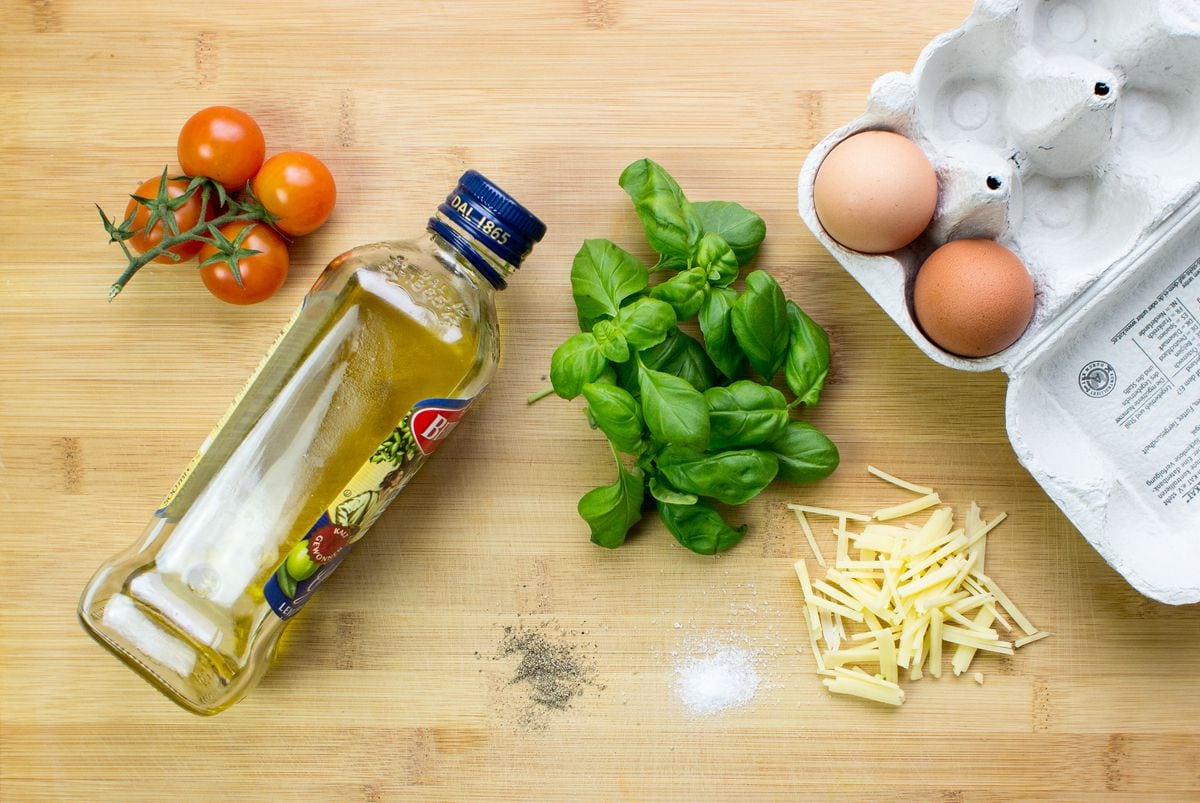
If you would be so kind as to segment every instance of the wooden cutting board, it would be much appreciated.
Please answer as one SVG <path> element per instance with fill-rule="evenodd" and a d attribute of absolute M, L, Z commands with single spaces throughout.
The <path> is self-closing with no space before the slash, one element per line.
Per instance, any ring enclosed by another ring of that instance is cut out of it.
<path fill-rule="evenodd" d="M 0 279 L 0 547 L 0 796 L 5 800 L 447 800 L 768 798 L 830 800 L 1195 800 L 1200 794 L 1200 608 L 1170 609 L 1138 596 L 1096 555 L 1016 461 L 1003 431 L 1004 376 L 955 373 L 924 358 L 807 232 L 796 215 L 795 179 L 806 153 L 823 134 L 857 114 L 876 75 L 910 68 L 924 43 L 965 16 L 969 2 L 636 2 L 617 0 L 518 3 L 96 3 L 32 0 L 4 3 L 0 40 L 0 239 L 6 256 Z M 130 543 L 329 257 L 359 243 L 414 234 L 466 166 L 484 170 L 548 221 L 550 233 L 500 300 L 506 349 L 503 370 L 485 401 L 291 628 L 273 672 L 247 700 L 217 718 L 195 718 L 172 705 L 85 636 L 74 616 L 78 594 L 98 564 Z M 750 537 L 719 559 L 687 554 L 653 521 L 615 553 L 592 546 L 574 508 L 579 494 L 613 474 L 603 442 L 587 428 L 578 404 L 524 398 L 544 385 L 552 347 L 573 332 L 568 265 L 584 237 L 609 237 L 644 254 L 639 227 L 615 181 L 624 165 L 644 155 L 662 161 L 694 199 L 732 198 L 763 214 L 770 232 L 759 260 L 832 336 L 836 369 L 813 420 L 842 447 L 842 468 L 818 487 L 777 487 L 745 507 Z M 858 510 L 903 498 L 864 473 L 868 462 L 937 486 L 949 500 L 1011 515 L 993 537 L 988 569 L 1051 638 L 1008 658 L 978 658 L 985 684 L 950 677 L 913 684 L 900 711 L 827 696 L 814 675 L 790 562 L 806 550 L 786 502 L 830 503 Z M 119 211 L 126 193 L 173 161 L 177 129 L 192 111 L 217 102 L 240 106 L 261 121 L 271 150 L 309 149 L 328 161 L 340 185 L 332 223 L 294 246 L 292 278 L 273 300 L 245 310 L 212 301 L 189 266 L 147 269 L 114 304 L 104 295 L 121 262 L 103 235 L 92 202 Z M 750 703 L 719 716 L 689 716 L 674 693 L 675 666 L 707 641 L 757 649 L 761 684 Z M 590 676 L 567 710 L 537 711 L 502 647 L 509 626 L 569 647 Z"/>

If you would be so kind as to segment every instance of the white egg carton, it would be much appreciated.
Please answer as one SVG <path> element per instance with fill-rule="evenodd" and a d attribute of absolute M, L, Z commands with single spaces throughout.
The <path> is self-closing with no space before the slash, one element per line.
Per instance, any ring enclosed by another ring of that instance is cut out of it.
<path fill-rule="evenodd" d="M 911 73 L 888 73 L 874 82 L 865 114 L 825 138 L 808 156 L 799 179 L 800 215 L 819 240 L 927 355 L 944 365 L 963 370 L 1003 369 L 1009 376 L 1007 428 L 1017 456 L 1099 552 L 1143 594 L 1173 605 L 1200 600 L 1200 0 L 978 0 L 967 21 L 928 44 Z M 933 223 L 915 243 L 892 254 L 868 255 L 845 249 L 822 231 L 813 203 L 813 177 L 828 151 L 848 136 L 870 128 L 896 131 L 918 143 L 938 172 L 939 200 Z M 950 239 L 993 238 L 1018 254 L 1031 272 L 1037 291 L 1034 317 L 1025 333 L 1008 349 L 990 357 L 970 360 L 944 352 L 924 336 L 911 313 L 912 285 L 924 257 Z"/>

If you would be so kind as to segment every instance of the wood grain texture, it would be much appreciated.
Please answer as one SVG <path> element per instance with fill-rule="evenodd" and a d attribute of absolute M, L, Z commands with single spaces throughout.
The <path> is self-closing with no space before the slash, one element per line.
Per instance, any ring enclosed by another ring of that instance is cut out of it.
<path fill-rule="evenodd" d="M 0 541 L 0 798 L 7 800 L 282 800 L 774 799 L 935 801 L 1194 800 L 1200 795 L 1200 608 L 1169 609 L 1136 595 L 1081 538 L 1015 460 L 1003 428 L 1004 376 L 956 373 L 926 360 L 812 238 L 796 215 L 795 178 L 808 149 L 826 132 L 857 114 L 876 75 L 910 68 L 924 43 L 965 16 L 968 0 L 916 4 L 899 0 L 732 2 L 324 3 L 103 3 L 5 0 L 0 9 L 0 240 L 7 260 L 0 275 Z M 413 233 L 467 165 L 491 175 L 547 220 L 551 232 L 501 299 L 506 363 L 489 396 L 289 631 L 276 666 L 249 699 L 215 719 L 196 718 L 173 706 L 85 637 L 74 617 L 77 597 L 96 565 L 131 541 L 328 258 L 355 244 Z M 550 352 L 574 327 L 567 269 L 583 237 L 610 237 L 632 248 L 642 237 L 615 177 L 641 155 L 661 160 L 694 199 L 733 198 L 763 214 L 770 233 L 759 260 L 833 337 L 835 371 L 814 420 L 842 446 L 843 469 L 816 488 L 776 488 L 744 508 L 753 533 L 738 549 L 712 560 L 685 553 L 654 523 L 616 553 L 593 548 L 573 508 L 580 493 L 610 477 L 605 449 L 574 406 L 551 399 L 527 409 L 524 396 L 545 384 Z M 947 677 L 909 685 L 909 702 L 897 712 L 827 696 L 812 673 L 790 563 L 805 547 L 784 503 L 802 500 L 868 510 L 888 489 L 864 473 L 869 461 L 1011 516 L 992 539 L 988 570 L 1052 637 L 1009 658 L 978 658 L 986 685 Z M 186 266 L 149 268 L 111 305 L 104 291 L 120 267 L 90 203 L 121 208 L 123 194 L 173 160 L 176 131 L 190 113 L 214 102 L 240 106 L 260 120 L 271 149 L 309 149 L 328 161 L 340 184 L 332 223 L 293 248 L 293 276 L 278 297 L 248 310 L 214 302 Z M 594 665 L 598 683 L 540 730 L 523 728 L 506 713 L 512 665 L 494 658 L 504 625 L 544 622 L 568 632 Z M 672 657 L 704 634 L 743 639 L 762 651 L 764 686 L 750 705 L 716 718 L 689 718 L 672 693 Z"/>

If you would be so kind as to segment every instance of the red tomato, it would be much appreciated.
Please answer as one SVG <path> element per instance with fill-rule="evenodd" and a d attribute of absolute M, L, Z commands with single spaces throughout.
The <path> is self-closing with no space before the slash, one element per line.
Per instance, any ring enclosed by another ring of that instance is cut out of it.
<path fill-rule="evenodd" d="M 251 117 L 242 111 L 227 106 L 214 106 L 201 110 L 188 119 L 180 132 L 177 151 L 180 167 L 189 176 L 206 176 L 222 184 L 229 191 L 241 190 L 252 179 L 262 164 L 265 156 L 265 141 L 261 129 Z"/>
<path fill-rule="evenodd" d="M 164 236 L 162 220 L 156 221 L 148 233 L 142 233 L 151 212 L 144 206 L 131 199 L 126 208 L 126 217 L 137 208 L 132 225 L 136 234 L 126 242 L 139 253 L 144 253 L 162 242 Z M 190 230 L 198 224 L 201 210 L 201 194 L 198 190 L 179 208 L 173 212 L 179 232 Z M 187 241 L 168 249 L 179 257 L 181 262 L 196 255 L 202 244 L 198 241 Z M 162 177 L 155 177 L 142 183 L 134 194 L 146 198 L 156 198 Z M 169 198 L 177 198 L 186 192 L 188 185 L 186 180 L 168 179 L 167 194 Z M 212 219 L 216 212 L 216 200 L 211 198 L 205 219 Z M 154 262 L 171 263 L 177 261 L 163 254 L 155 258 Z"/>
<path fill-rule="evenodd" d="M 243 285 L 239 286 L 228 263 L 220 260 L 200 268 L 202 280 L 210 292 L 220 300 L 233 304 L 246 305 L 260 302 L 274 294 L 284 282 L 288 272 L 289 258 L 286 244 L 280 236 L 266 225 L 255 222 L 237 221 L 220 226 L 221 235 L 234 242 L 242 230 L 249 226 L 254 227 L 239 244 L 242 249 L 259 251 L 259 253 L 239 258 L 237 262 Z M 219 252 L 215 246 L 205 243 L 199 255 L 201 263 Z"/>
<path fill-rule="evenodd" d="M 280 218 L 273 223 L 282 231 L 294 236 L 310 233 L 322 225 L 332 212 L 336 199 L 336 187 L 330 171 L 320 160 L 310 154 L 297 151 L 290 151 L 274 155 L 263 164 L 253 181 L 252 190 L 266 209 Z"/>

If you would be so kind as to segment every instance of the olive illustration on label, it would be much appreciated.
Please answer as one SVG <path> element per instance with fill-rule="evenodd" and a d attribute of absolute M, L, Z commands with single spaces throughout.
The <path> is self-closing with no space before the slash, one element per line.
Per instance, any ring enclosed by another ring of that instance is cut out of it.
<path fill-rule="evenodd" d="M 285 561 L 286 572 L 297 581 L 302 581 L 309 578 L 320 568 L 319 564 L 310 557 L 308 549 L 310 543 L 306 540 L 301 540 L 293 547 Z"/>
<path fill-rule="evenodd" d="M 279 587 L 283 594 L 289 599 L 294 598 L 296 593 L 296 581 L 288 572 L 286 560 L 279 568 L 276 573 L 275 577 Z"/>

